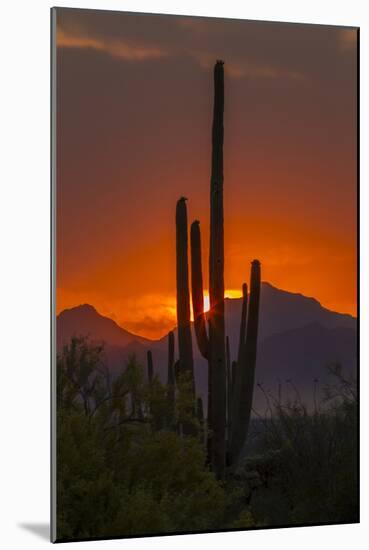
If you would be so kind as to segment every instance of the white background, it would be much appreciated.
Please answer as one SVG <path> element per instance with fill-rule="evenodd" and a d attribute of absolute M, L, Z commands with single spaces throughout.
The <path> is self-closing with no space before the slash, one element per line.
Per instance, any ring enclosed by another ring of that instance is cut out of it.
<path fill-rule="evenodd" d="M 54 4 L 47 0 L 6 0 L 1 4 L 0 21 L 0 225 L 0 476 L 0 546 L 5 549 L 33 549 L 47 544 L 49 512 L 49 193 L 49 8 Z M 362 498 L 361 525 L 284 529 L 252 532 L 82 543 L 84 548 L 115 547 L 122 545 L 133 550 L 164 548 L 203 548 L 205 544 L 220 548 L 231 544 L 233 550 L 249 547 L 281 549 L 297 547 L 301 550 L 329 546 L 336 550 L 354 545 L 359 549 L 367 547 L 369 538 L 368 415 L 369 411 L 368 338 L 369 273 L 367 240 L 369 227 L 368 206 L 368 173 L 369 21 L 367 1 L 345 0 L 256 0 L 252 2 L 191 0 L 169 1 L 72 0 L 56 4 L 62 6 L 259 19 L 361 26 L 361 230 L 362 234 L 361 291 L 361 410 L 362 469 L 361 474 Z"/>

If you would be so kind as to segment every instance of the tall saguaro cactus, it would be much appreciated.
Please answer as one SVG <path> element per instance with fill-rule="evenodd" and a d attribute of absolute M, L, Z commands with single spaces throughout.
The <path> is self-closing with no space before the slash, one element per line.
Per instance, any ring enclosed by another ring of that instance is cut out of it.
<path fill-rule="evenodd" d="M 208 397 L 207 424 L 207 447 L 208 461 L 212 463 L 212 397 L 211 374 L 210 356 L 209 351 L 210 345 L 206 325 L 206 316 L 204 310 L 204 302 L 203 285 L 201 251 L 201 242 L 200 223 L 196 219 L 191 225 L 191 230 L 190 234 L 191 240 L 191 273 L 192 295 L 192 301 L 194 320 L 194 326 L 197 344 L 200 352 L 204 358 L 208 360 Z"/>
<path fill-rule="evenodd" d="M 199 221 L 194 221 L 191 226 L 191 260 L 192 300 L 194 316 L 194 326 L 198 348 L 203 356 L 208 362 L 208 412 L 207 417 L 208 435 L 208 458 L 217 477 L 223 478 L 226 462 L 226 433 L 227 435 L 227 457 L 231 466 L 237 462 L 245 441 L 250 420 L 255 372 L 260 291 L 260 263 L 256 260 L 252 261 L 250 295 L 250 300 L 248 305 L 248 290 L 245 282 L 242 287 L 243 296 L 237 361 L 231 362 L 229 340 L 225 338 L 224 267 L 224 218 L 223 195 L 223 153 L 224 75 L 223 61 L 217 61 L 214 68 L 214 101 L 212 135 L 212 154 L 210 196 L 210 234 L 209 279 L 210 309 L 207 318 L 204 312 L 203 283 L 201 257 L 201 238 Z"/>
<path fill-rule="evenodd" d="M 258 260 L 253 260 L 251 267 L 251 272 L 250 295 L 247 322 L 246 333 L 241 330 L 240 335 L 239 355 L 235 372 L 235 380 L 233 386 L 233 397 L 232 420 L 230 451 L 230 457 L 233 464 L 237 462 L 247 437 L 250 420 L 254 385 L 257 344 L 260 291 L 261 274 L 260 263 Z M 247 299 L 244 291 L 241 325 L 242 327 L 242 318 L 246 317 Z M 245 333 L 245 340 L 242 339 Z"/>
<path fill-rule="evenodd" d="M 195 395 L 194 366 L 191 331 L 190 310 L 190 302 L 188 268 L 188 247 L 187 214 L 186 199 L 183 197 L 177 201 L 176 214 L 176 271 L 177 293 L 177 314 L 178 336 L 179 360 L 179 367 L 181 371 L 188 373 L 192 383 L 193 394 Z"/>
<path fill-rule="evenodd" d="M 192 297 L 195 332 L 200 353 L 208 360 L 208 411 L 207 420 L 209 431 L 211 435 L 208 444 L 208 455 L 214 471 L 219 478 L 223 477 L 225 465 L 226 396 L 226 361 L 225 338 L 224 303 L 224 235 L 223 212 L 223 123 L 224 101 L 224 70 L 222 61 L 217 61 L 214 68 L 214 99 L 212 137 L 212 158 L 210 196 L 210 235 L 209 280 L 210 309 L 208 317 L 209 331 L 207 335 L 206 320 L 204 312 L 200 227 L 198 221 L 193 222 L 191 228 L 191 255 Z"/>
<path fill-rule="evenodd" d="M 224 81 L 224 70 L 222 61 L 217 61 L 214 68 L 214 97 L 212 139 L 212 164 L 210 194 L 210 243 L 209 266 L 209 283 L 210 311 L 209 316 L 210 368 L 212 431 L 212 461 L 215 472 L 218 477 L 223 477 L 225 465 L 225 435 L 226 413 L 226 396 L 225 392 L 226 384 L 225 337 L 224 302 L 224 229 L 223 196 L 223 145 Z"/>

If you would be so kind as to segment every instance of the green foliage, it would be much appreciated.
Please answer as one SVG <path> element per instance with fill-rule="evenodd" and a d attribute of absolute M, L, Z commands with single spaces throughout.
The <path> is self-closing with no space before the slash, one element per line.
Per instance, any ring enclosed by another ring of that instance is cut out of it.
<path fill-rule="evenodd" d="M 260 455 L 246 461 L 246 469 L 256 469 L 264 482 L 262 487 L 255 492 L 251 501 L 253 512 L 258 519 L 268 525 L 341 522 L 355 522 L 358 518 L 357 498 L 358 494 L 357 450 L 357 410 L 356 385 L 354 381 L 349 382 L 342 377 L 341 370 L 333 369 L 334 383 L 326 388 L 326 399 L 318 406 L 313 414 L 309 414 L 304 406 L 298 401 L 286 404 L 276 403 L 273 416 L 265 423 L 265 430 Z"/>
<path fill-rule="evenodd" d="M 259 526 L 353 521 L 357 519 L 356 425 L 357 421 L 357 401 L 354 387 L 336 366 L 331 368 L 335 383 L 325 390 L 325 400 L 310 416 L 300 403 L 276 404 L 272 418 L 260 421 L 263 427 L 257 448 L 237 470 L 230 469 L 222 483 L 217 480 L 206 464 L 205 447 L 192 397 L 191 377 L 178 370 L 176 378 L 176 406 L 174 424 L 168 423 L 168 388 L 155 375 L 151 383 L 146 383 L 142 366 L 133 355 L 119 374 L 112 381 L 104 364 L 104 349 L 83 339 L 73 339 L 58 358 L 58 418 L 57 450 L 58 472 L 57 495 L 57 522 L 58 538 L 64 540 L 113 536 L 141 535 L 254 527 Z M 194 436 L 184 435 L 183 424 L 193 430 Z"/>
<path fill-rule="evenodd" d="M 125 482 L 130 487 L 140 484 L 141 490 L 145 490 L 161 508 L 166 517 L 166 524 L 171 526 L 170 531 L 181 531 L 211 528 L 222 516 L 224 505 L 224 496 L 223 491 L 212 475 L 204 466 L 204 453 L 200 444 L 193 438 L 188 437 L 182 438 L 172 432 L 158 432 L 144 441 L 138 453 L 134 449 L 125 464 Z"/>
<path fill-rule="evenodd" d="M 57 506 L 58 516 L 57 521 L 58 537 L 63 539 L 97 537 L 107 534 L 105 527 L 107 518 L 114 516 L 117 512 L 119 501 L 119 492 L 114 482 L 113 475 L 105 465 L 105 454 L 100 441 L 99 434 L 94 423 L 90 423 L 84 415 L 74 413 L 70 415 L 64 414 L 62 419 L 59 423 L 57 451 L 58 470 L 57 487 Z"/>
<path fill-rule="evenodd" d="M 252 528 L 256 526 L 255 520 L 249 508 L 243 509 L 239 516 L 230 526 L 231 528 L 242 529 L 248 529 Z"/>
<path fill-rule="evenodd" d="M 112 382 L 104 368 L 103 347 L 91 345 L 87 340 L 74 338 L 58 359 L 58 434 L 57 457 L 58 462 L 57 517 L 58 538 L 63 539 L 86 538 L 214 529 L 222 519 L 226 502 L 223 489 L 206 466 L 203 445 L 194 437 L 183 437 L 177 433 L 177 426 L 168 426 L 168 388 L 155 376 L 150 384 L 145 384 L 143 368 L 132 355 L 122 371 Z M 183 423 L 197 422 L 192 413 L 194 406 L 190 376 L 185 373 L 179 375 L 177 384 L 178 402 L 176 413 L 179 426 Z"/>
<path fill-rule="evenodd" d="M 176 412 L 179 431 L 195 436 L 199 432 L 200 428 L 199 420 L 196 415 L 196 407 L 197 405 L 193 398 L 192 381 L 192 375 L 186 371 L 179 371 L 177 374 L 177 384 L 176 407 Z"/>
<path fill-rule="evenodd" d="M 69 346 L 65 346 L 62 353 L 57 362 L 57 405 L 59 410 L 63 409 L 79 411 L 82 407 L 86 415 L 92 414 L 97 403 L 103 396 L 107 382 L 108 381 L 103 379 L 109 376 L 108 371 L 103 365 L 103 346 L 90 346 L 84 338 L 73 337 Z"/>

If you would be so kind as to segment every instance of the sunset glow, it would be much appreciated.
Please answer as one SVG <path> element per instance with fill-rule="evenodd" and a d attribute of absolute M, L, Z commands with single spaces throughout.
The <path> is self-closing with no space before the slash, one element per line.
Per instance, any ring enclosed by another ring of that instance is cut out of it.
<path fill-rule="evenodd" d="M 224 294 L 225 298 L 238 298 L 242 297 L 242 290 L 228 289 L 230 290 L 226 290 Z M 204 291 L 204 312 L 208 312 L 210 308 L 210 299 L 208 291 Z"/>
<path fill-rule="evenodd" d="M 189 222 L 200 220 L 202 244 L 204 286 L 208 287 L 209 231 L 209 188 L 211 145 L 212 90 L 211 68 L 215 58 L 224 58 L 226 88 L 224 158 L 225 265 L 226 298 L 240 298 L 243 282 L 249 282 L 251 260 L 258 258 L 262 265 L 262 279 L 282 289 L 314 297 L 324 306 L 335 311 L 356 315 L 356 87 L 356 34 L 349 29 L 331 28 L 328 41 L 326 31 L 318 27 L 273 26 L 263 23 L 217 21 L 113 14 L 96 17 L 93 11 L 81 18 L 79 10 L 63 10 L 58 20 L 58 94 L 57 129 L 57 312 L 87 302 L 129 331 L 150 338 L 161 338 L 176 325 L 175 206 L 179 196 L 187 196 Z M 209 296 L 205 289 L 204 310 L 209 310 Z"/>
<path fill-rule="evenodd" d="M 357 289 L 357 124 L 357 71 L 359 28 L 53 7 L 52 52 L 56 113 L 53 117 L 53 201 L 56 205 L 56 317 L 52 319 L 53 406 L 58 435 L 52 453 L 57 459 L 52 532 L 57 542 L 265 528 L 359 522 L 357 455 L 358 348 Z"/>

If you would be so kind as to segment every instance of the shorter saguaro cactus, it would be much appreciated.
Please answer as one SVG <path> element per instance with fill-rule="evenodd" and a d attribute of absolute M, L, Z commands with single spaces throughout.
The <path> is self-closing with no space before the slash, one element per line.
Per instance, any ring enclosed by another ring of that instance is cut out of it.
<path fill-rule="evenodd" d="M 176 212 L 176 271 L 177 293 L 177 314 L 178 336 L 178 346 L 180 369 L 189 373 L 192 382 L 193 392 L 195 396 L 195 391 L 194 368 L 191 330 L 190 311 L 190 300 L 188 268 L 188 246 L 186 197 L 182 197 L 177 201 Z"/>
<path fill-rule="evenodd" d="M 206 326 L 206 318 L 204 310 L 204 304 L 203 281 L 202 273 L 201 248 L 200 222 L 196 219 L 191 225 L 190 237 L 191 247 L 191 272 L 192 294 L 192 300 L 194 320 L 194 326 L 198 347 L 200 352 L 205 359 L 208 359 L 209 349 L 209 341 Z"/>
<path fill-rule="evenodd" d="M 243 347 L 246 342 L 246 329 L 247 315 L 248 295 L 248 291 L 247 284 L 243 282 L 242 289 L 242 299 L 241 320 L 240 324 L 239 343 L 237 360 L 240 365 Z"/>
<path fill-rule="evenodd" d="M 230 436 L 231 423 L 232 411 L 232 369 L 231 362 L 230 347 L 229 338 L 227 335 L 226 340 L 226 364 L 227 386 L 227 437 L 229 442 Z"/>
<path fill-rule="evenodd" d="M 152 384 L 153 380 L 153 375 L 154 371 L 153 366 L 153 359 L 151 350 L 148 350 L 147 353 L 147 361 L 148 377 L 148 381 L 150 385 Z"/>
<path fill-rule="evenodd" d="M 239 347 L 238 360 L 235 369 L 235 379 L 233 385 L 233 396 L 231 436 L 229 448 L 230 460 L 232 464 L 236 464 L 239 459 L 247 437 L 250 421 L 254 384 L 256 360 L 260 296 L 261 272 L 260 263 L 258 260 L 254 260 L 251 265 L 251 273 L 250 294 L 247 318 L 247 324 L 243 327 L 243 320 L 246 319 L 247 307 L 247 290 L 244 286 L 241 320 L 240 342 Z"/>
<path fill-rule="evenodd" d="M 168 334 L 168 359 L 167 382 L 167 388 L 168 410 L 168 422 L 169 426 L 173 426 L 175 419 L 175 383 L 174 360 L 174 349 L 175 343 L 174 338 L 174 334 L 171 330 Z"/>

